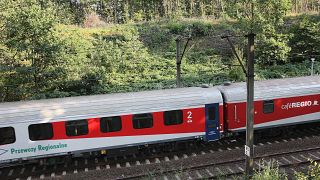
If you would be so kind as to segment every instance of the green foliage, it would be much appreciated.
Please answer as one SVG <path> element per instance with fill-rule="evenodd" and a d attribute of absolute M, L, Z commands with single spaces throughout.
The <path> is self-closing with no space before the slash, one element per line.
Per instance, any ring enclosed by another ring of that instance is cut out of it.
<path fill-rule="evenodd" d="M 300 62 L 304 60 L 313 56 L 319 56 L 320 54 L 320 50 L 319 46 L 320 42 L 320 24 L 319 19 L 313 18 L 309 18 L 306 16 L 304 16 L 301 22 L 299 22 L 296 26 L 295 24 L 291 30 L 293 34 L 293 36 L 289 43 L 292 48 L 292 49 L 291 53 L 294 58 L 293 62 Z"/>
<path fill-rule="evenodd" d="M 263 32 L 265 26 L 277 26 L 283 24 L 283 19 L 285 15 L 291 7 L 291 0 L 249 0 L 251 1 L 244 0 L 240 0 L 229 4 L 229 15 L 234 18 L 238 20 L 242 26 L 243 32 L 248 32 L 252 30 L 256 33 L 260 33 Z M 252 6 L 253 8 L 253 14 L 254 16 L 252 20 Z"/>
<path fill-rule="evenodd" d="M 296 172 L 295 175 L 295 179 L 300 180 L 310 180 L 308 179 L 316 180 L 320 180 L 320 165 L 319 163 L 315 161 L 311 161 L 311 165 L 309 165 L 309 169 L 307 173 L 306 174 L 301 172 Z"/>
<path fill-rule="evenodd" d="M 175 34 L 183 35 L 187 36 L 190 35 L 193 37 L 200 37 L 207 36 L 213 33 L 214 31 L 214 27 L 212 24 L 212 23 L 205 21 L 196 21 L 193 20 L 189 21 L 173 21 L 169 22 L 166 26 L 169 30 L 170 33 Z"/>
<path fill-rule="evenodd" d="M 285 180 L 289 178 L 284 174 L 279 171 L 278 165 L 274 162 L 262 162 L 261 164 L 260 162 L 260 167 L 262 167 L 262 169 L 260 169 L 254 173 L 251 179 L 254 180 Z"/>
<path fill-rule="evenodd" d="M 35 0 L 1 0 L 0 8 L 0 101 L 7 101 L 59 97 L 105 93 L 135 91 L 175 87 L 176 66 L 175 61 L 176 43 L 175 39 L 179 34 L 185 37 L 193 35 L 182 60 L 182 86 L 198 86 L 202 84 L 219 84 L 226 80 L 243 81 L 245 77 L 240 67 L 230 67 L 225 64 L 239 64 L 231 55 L 229 45 L 219 38 L 213 36 L 229 33 L 242 33 L 247 31 L 251 24 L 248 14 L 250 9 L 250 2 L 242 0 L 231 3 L 225 0 L 215 1 L 177 1 L 149 1 L 103 0 L 98 4 L 95 0 L 65 2 L 54 0 L 39 1 Z M 277 78 L 306 75 L 310 75 L 310 61 L 303 61 L 289 55 L 290 51 L 294 54 L 303 54 L 304 60 L 311 55 L 319 55 L 319 21 L 312 19 L 303 20 L 289 32 L 281 27 L 283 23 L 283 18 L 290 6 L 290 2 L 286 0 L 277 1 L 273 0 L 264 1 L 256 0 L 255 5 L 255 11 L 256 15 L 253 26 L 257 36 L 256 58 L 257 62 L 257 79 Z M 207 17 L 219 18 L 224 16 L 228 17 L 230 21 L 213 21 Z M 319 64 L 316 59 L 315 72 L 320 73 Z M 201 17 L 201 19 L 179 19 L 183 17 Z M 186 39 L 180 44 L 183 50 Z M 244 46 L 243 42 L 234 42 L 239 45 Z M 288 62 L 299 62 L 294 65 Z M 128 23 L 120 25 L 111 24 Z M 237 38 L 233 41 L 241 41 Z M 161 19 L 166 16 L 166 20 Z M 299 34 L 304 36 L 300 38 Z"/>
<path fill-rule="evenodd" d="M 55 68 L 57 65 L 56 52 L 59 52 L 60 48 L 60 44 L 59 40 L 53 33 L 55 24 L 57 23 L 57 19 L 54 15 L 54 11 L 53 7 L 50 3 L 45 5 L 45 6 L 35 0 L 21 0 L 19 1 L 15 1 L 5 10 L 3 18 L 3 24 L 4 30 L 0 33 L 3 38 L 1 42 L 2 51 L 6 52 L 4 57 L 0 59 L 0 63 L 6 67 L 7 67 L 3 74 L 6 78 L 4 84 L 16 84 L 23 83 L 25 86 L 20 87 L 19 95 L 12 98 L 18 98 L 22 96 L 26 96 L 26 93 L 30 93 L 31 87 L 37 92 L 44 90 L 48 84 L 52 83 L 52 74 L 54 74 Z"/>
<path fill-rule="evenodd" d="M 309 169 L 308 174 L 309 178 L 316 180 L 319 180 L 320 178 L 320 164 L 318 162 L 312 161 L 311 160 L 311 165 L 309 167 L 310 171 Z"/>
<path fill-rule="evenodd" d="M 265 27 L 264 32 L 263 34 L 258 35 L 259 40 L 257 48 L 256 53 L 257 60 L 259 65 L 263 66 L 267 66 L 273 65 L 282 64 L 286 63 L 288 59 L 289 53 L 291 49 L 288 45 L 289 37 L 289 35 L 287 34 L 280 33 L 276 33 L 274 28 L 272 27 Z"/>
<path fill-rule="evenodd" d="M 68 30 L 58 26 L 58 19 L 56 16 L 55 6 L 49 3 L 44 5 L 35 0 L 21 0 L 16 2 L 6 9 L 5 16 L 3 17 L 4 29 L 0 34 L 4 37 L 0 47 L 4 54 L 0 59 L 1 67 L 4 67 L 0 74 L 3 78 L 2 85 L 5 90 L 2 98 L 6 101 L 25 99 L 33 99 L 49 97 L 59 97 L 67 94 L 71 94 L 75 95 L 75 91 L 69 87 L 76 81 L 80 81 L 85 75 L 86 70 L 91 70 L 87 67 L 90 63 L 87 57 L 88 53 L 83 51 L 90 49 L 90 42 L 87 41 L 76 32 Z"/>
<path fill-rule="evenodd" d="M 311 62 L 309 61 L 304 61 L 306 62 L 291 64 L 287 64 L 279 66 L 280 65 L 277 66 L 261 67 L 256 70 L 257 78 L 255 79 L 270 79 L 281 78 L 292 77 L 303 76 L 307 76 L 311 74 L 310 72 Z M 320 63 L 316 62 L 315 65 L 315 74 L 319 74 L 320 72 Z"/>
<path fill-rule="evenodd" d="M 174 39 L 174 35 L 170 33 L 170 30 L 162 27 L 157 24 L 151 23 L 146 23 L 139 26 L 137 27 L 140 34 L 140 38 L 141 40 L 148 49 L 155 53 L 160 53 L 166 51 L 171 44 L 171 43 L 175 43 Z M 161 44 L 161 46 L 158 45 Z"/>
<path fill-rule="evenodd" d="M 257 34 L 256 41 L 258 42 L 256 47 L 257 51 L 256 56 L 258 60 L 259 65 L 265 66 L 266 65 L 271 65 L 282 64 L 286 62 L 290 51 L 290 47 L 288 46 L 289 36 L 290 35 L 284 34 L 280 31 L 283 24 L 285 15 L 291 7 L 291 1 L 287 0 L 253 0 L 249 1 L 241 0 L 229 5 L 231 10 L 230 15 L 235 18 L 239 21 L 239 28 L 241 32 L 245 33 L 252 32 Z M 251 10 L 253 12 L 253 18 Z"/>
<path fill-rule="evenodd" d="M 242 16 L 246 16 L 250 14 L 250 7 L 249 3 L 254 2 L 257 4 L 257 13 L 264 9 L 265 13 L 260 17 L 274 20 L 275 21 L 281 20 L 282 10 L 296 13 L 303 12 L 315 12 L 319 11 L 317 0 L 300 1 L 294 0 L 283 0 L 279 1 L 275 0 L 239 0 L 235 1 L 225 0 L 150 0 L 143 0 L 100 0 L 72 1 L 50 0 L 46 0 L 55 3 L 58 7 L 59 12 L 64 20 L 69 20 L 80 25 L 83 21 L 86 14 L 91 12 L 95 12 L 108 23 L 119 23 L 138 22 L 159 20 L 164 18 L 167 19 L 194 18 L 206 18 L 210 17 L 211 19 L 228 18 L 228 17 L 235 18 Z M 275 9 L 280 9 L 278 11 L 274 14 Z M 292 4 L 294 8 L 290 8 L 291 4 Z"/>

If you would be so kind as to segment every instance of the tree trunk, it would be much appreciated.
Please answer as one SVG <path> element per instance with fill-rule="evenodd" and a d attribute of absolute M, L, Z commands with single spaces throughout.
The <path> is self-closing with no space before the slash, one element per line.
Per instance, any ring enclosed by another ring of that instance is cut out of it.
<path fill-rule="evenodd" d="M 190 0 L 190 11 L 189 14 L 191 18 L 193 16 L 194 2 L 193 0 Z"/>
<path fill-rule="evenodd" d="M 224 9 L 224 4 L 223 0 L 220 0 L 220 4 L 222 13 L 223 15 L 225 11 L 224 12 L 225 7 Z"/>
<path fill-rule="evenodd" d="M 204 5 L 203 1 L 201 1 L 199 2 L 200 10 L 200 15 L 203 19 L 205 15 L 204 9 Z"/>

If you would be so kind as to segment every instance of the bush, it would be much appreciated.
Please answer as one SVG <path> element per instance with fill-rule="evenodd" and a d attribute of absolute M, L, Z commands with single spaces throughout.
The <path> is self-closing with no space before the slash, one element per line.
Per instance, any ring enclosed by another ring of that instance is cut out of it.
<path fill-rule="evenodd" d="M 291 64 L 280 65 L 267 67 L 261 67 L 257 68 L 256 73 L 257 76 L 256 79 L 267 79 L 282 78 L 291 77 L 302 76 L 306 76 L 310 75 L 311 62 L 309 61 L 305 61 L 301 63 Z M 316 62 L 314 66 L 314 70 L 315 74 L 319 73 L 320 68 L 319 67 L 320 63 Z"/>
<path fill-rule="evenodd" d="M 292 52 L 292 57 L 293 57 L 291 62 L 301 62 L 307 58 L 314 56 L 319 57 L 320 53 L 320 47 L 319 49 L 320 39 L 320 23 L 318 19 L 314 18 L 303 17 L 302 21 L 292 27 L 290 31 L 293 35 L 289 42 L 292 49 L 291 54 Z"/>
<path fill-rule="evenodd" d="M 316 180 L 320 180 L 320 165 L 319 163 L 315 161 L 311 161 L 311 165 L 309 165 L 309 169 L 307 173 L 305 174 L 306 173 L 296 172 L 295 174 L 295 178 L 298 180 L 310 180 L 308 179 Z"/>
<path fill-rule="evenodd" d="M 251 179 L 254 180 L 283 180 L 288 179 L 287 175 L 283 173 L 281 173 L 279 169 L 278 164 L 272 161 L 271 162 L 261 161 L 263 162 L 259 163 L 261 168 L 263 169 L 260 169 L 254 173 Z"/>

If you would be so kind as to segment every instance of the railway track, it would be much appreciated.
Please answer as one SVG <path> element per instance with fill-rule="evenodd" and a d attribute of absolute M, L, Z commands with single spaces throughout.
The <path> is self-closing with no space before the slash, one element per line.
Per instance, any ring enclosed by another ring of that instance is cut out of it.
<path fill-rule="evenodd" d="M 216 177 L 224 175 L 229 176 L 242 174 L 244 169 L 243 164 L 244 159 L 243 152 L 244 136 L 240 135 L 235 138 L 226 138 L 225 140 L 209 143 L 194 142 L 188 144 L 187 149 L 179 151 L 162 153 L 157 153 L 149 155 L 134 154 L 109 158 L 105 157 L 87 158 L 75 158 L 69 163 L 51 166 L 30 164 L 23 166 L 19 166 L 4 168 L 0 169 L 0 175 L 1 179 L 33 179 L 56 178 L 76 179 L 80 177 L 95 176 L 107 178 L 114 179 L 126 179 L 130 178 L 137 179 L 144 177 L 166 178 L 171 179 L 171 178 L 182 179 L 190 177 L 194 179 Z M 309 159 L 318 161 L 320 157 L 320 149 L 314 145 L 320 144 L 320 127 L 315 126 L 303 129 L 298 129 L 292 133 L 287 135 L 274 138 L 267 138 L 259 140 L 255 148 L 257 152 L 256 162 L 262 159 L 269 161 L 274 160 L 279 162 L 279 166 L 290 170 L 290 165 L 295 166 L 309 163 Z M 292 148 L 295 150 L 283 150 L 283 152 L 269 151 L 279 149 L 277 146 L 294 146 L 296 140 L 299 143 L 298 148 Z M 310 140 L 312 146 L 302 145 Z M 258 169 L 261 165 L 256 163 L 254 168 Z"/>
<path fill-rule="evenodd" d="M 168 170 L 169 171 L 142 174 L 129 176 L 121 178 L 119 179 L 139 179 L 143 178 L 162 179 L 205 179 L 226 177 L 243 175 L 245 167 L 244 166 L 245 159 L 246 158 L 242 157 L 237 159 L 223 162 L 203 164 L 194 166 L 188 166 L 180 168 Z M 287 173 L 291 174 L 300 166 L 304 167 L 310 164 L 310 161 L 320 161 L 320 146 L 315 148 L 309 148 L 301 150 L 263 155 L 254 158 L 254 170 L 260 170 L 264 169 L 265 163 L 276 163 L 279 168 L 288 170 Z"/>

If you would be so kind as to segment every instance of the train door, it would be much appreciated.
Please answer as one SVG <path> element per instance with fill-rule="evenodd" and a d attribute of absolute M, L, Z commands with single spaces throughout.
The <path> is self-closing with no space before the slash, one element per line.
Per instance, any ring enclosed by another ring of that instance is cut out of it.
<path fill-rule="evenodd" d="M 212 141 L 216 140 L 220 138 L 219 123 L 219 104 L 217 103 L 215 104 L 211 104 L 205 105 L 206 123 L 206 141 Z"/>

